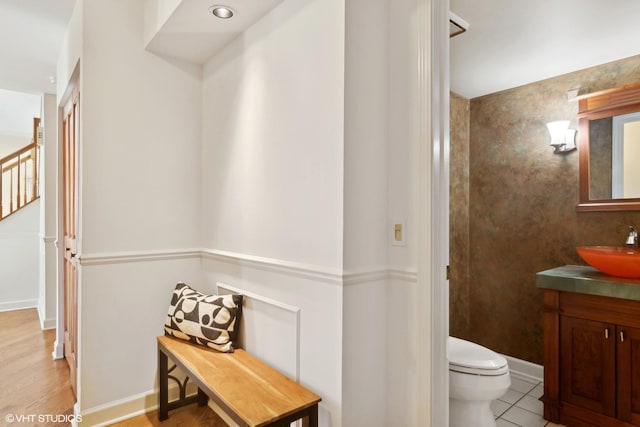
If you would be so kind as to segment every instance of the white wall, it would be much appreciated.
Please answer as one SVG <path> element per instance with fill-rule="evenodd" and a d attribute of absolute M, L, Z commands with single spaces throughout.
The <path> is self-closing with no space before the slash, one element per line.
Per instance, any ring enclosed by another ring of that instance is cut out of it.
<path fill-rule="evenodd" d="M 0 311 L 36 307 L 38 298 L 39 222 L 40 201 L 36 200 L 30 204 L 0 222 L 0 257 L 3 266 L 0 270 Z"/>
<path fill-rule="evenodd" d="M 93 423 L 113 414 L 108 411 L 119 402 L 136 402 L 144 407 L 144 396 L 153 392 L 155 385 L 155 337 L 160 334 L 173 287 L 178 280 L 197 282 L 200 269 L 198 256 L 191 249 L 199 244 L 200 204 L 201 76 L 199 67 L 171 63 L 145 51 L 143 44 L 143 2 L 117 0 L 108 2 L 92 1 L 78 2 L 81 12 L 81 23 L 74 23 L 59 62 L 59 81 L 70 75 L 71 69 L 79 57 L 81 65 L 80 103 L 81 107 L 80 235 L 79 308 L 80 323 L 79 342 L 79 410 Z"/>
<path fill-rule="evenodd" d="M 0 271 L 0 311 L 36 307 L 38 303 L 39 269 L 39 211 L 40 201 L 37 201 L 0 222 L 0 257 L 2 264 Z M 40 98 L 35 95 L 4 90 L 0 90 L 0 158 L 16 151 L 31 143 L 33 136 L 33 117 L 40 117 Z"/>
<path fill-rule="evenodd" d="M 419 300 L 417 277 L 419 226 L 418 185 L 420 181 L 419 169 L 420 143 L 416 130 L 418 106 L 418 73 L 419 69 L 417 39 L 419 34 L 417 20 L 419 0 L 394 0 L 389 12 L 389 141 L 387 149 L 388 159 L 388 212 L 390 223 L 396 220 L 405 220 L 406 246 L 390 246 L 389 253 L 390 277 L 386 303 L 389 332 L 394 338 L 394 345 L 387 348 L 387 424 L 410 426 L 427 425 L 427 420 L 417 418 L 420 407 L 425 407 L 429 402 L 419 402 L 419 364 L 427 364 L 427 360 L 419 361 L 418 340 L 428 334 L 427 325 L 419 323 L 418 307 L 424 307 L 424 302 Z"/>
<path fill-rule="evenodd" d="M 388 0 L 356 0 L 346 2 L 345 102 L 344 193 L 344 269 L 350 272 L 376 270 L 387 267 L 389 240 L 387 210 L 388 184 L 387 146 L 389 139 L 388 112 L 388 63 L 389 53 Z"/>
<path fill-rule="evenodd" d="M 421 425 L 416 417 L 416 378 L 415 338 L 422 333 L 416 325 L 417 150 L 413 96 L 417 72 L 412 33 L 416 1 L 404 0 L 389 8 L 387 0 L 345 2 L 341 0 L 287 0 L 205 64 L 202 76 L 198 68 L 165 60 L 143 51 L 143 2 L 115 1 L 80 1 L 81 24 L 75 23 L 60 63 L 60 75 L 70 75 L 69 67 L 81 60 L 82 169 L 81 182 L 80 410 L 92 424 L 121 414 L 126 406 L 142 410 L 155 385 L 155 339 L 168 304 L 168 294 L 177 280 L 185 280 L 206 293 L 220 282 L 300 309 L 300 381 L 322 396 L 320 426 Z M 391 247 L 389 243 L 391 219 L 406 220 L 407 246 Z M 203 258 L 190 248 L 205 248 Z"/>
<path fill-rule="evenodd" d="M 33 132 L 31 132 L 18 135 L 14 134 L 0 133 L 0 158 L 9 155 L 14 152 L 26 146 L 31 143 L 32 137 Z"/>
<path fill-rule="evenodd" d="M 83 415 L 83 423 L 94 425 L 124 416 L 131 416 L 131 412 L 147 410 L 158 402 L 154 392 L 157 388 L 157 354 L 156 337 L 164 334 L 163 327 L 172 293 L 178 280 L 196 285 L 200 281 L 200 261 L 198 256 L 173 257 L 155 259 L 151 257 L 131 258 L 127 261 L 111 258 L 96 258 L 85 261 L 81 267 L 82 287 L 82 298 L 79 316 L 81 329 L 79 351 L 81 359 L 80 368 L 80 410 Z"/>
<path fill-rule="evenodd" d="M 33 136 L 33 117 L 41 117 L 40 105 L 41 99 L 38 95 L 23 93 L 4 89 L 0 89 L 0 158 L 10 154 L 22 148 L 31 143 Z"/>
<path fill-rule="evenodd" d="M 344 2 L 340 0 L 290 0 L 282 3 L 207 63 L 204 70 L 202 198 L 202 244 L 212 254 L 204 260 L 205 281 L 210 287 L 218 281 L 300 308 L 300 381 L 321 396 L 320 426 L 344 426 L 342 419 L 342 316 L 344 101 Z"/>
<path fill-rule="evenodd" d="M 206 64 L 204 81 L 203 209 L 202 241 L 205 247 L 307 264 L 339 270 L 342 266 L 342 200 L 343 128 L 344 6 L 341 0 L 286 1 L 247 31 Z"/>
<path fill-rule="evenodd" d="M 75 1 L 74 7 L 65 36 L 61 45 L 56 68 L 56 100 L 59 107 L 65 95 L 81 55 L 83 44 L 83 10 L 84 0 Z"/>
<path fill-rule="evenodd" d="M 45 94 L 42 99 L 42 119 L 41 123 L 44 127 L 45 144 L 40 148 L 40 170 L 39 174 L 40 196 L 40 250 L 39 254 L 40 266 L 38 310 L 41 326 L 45 329 L 55 328 L 55 324 L 57 301 L 57 250 L 55 244 L 57 236 L 57 177 L 58 171 L 57 162 L 58 134 L 56 96 L 51 94 Z"/>
<path fill-rule="evenodd" d="M 344 229 L 344 269 L 347 274 L 343 290 L 343 376 L 342 381 L 343 403 L 343 426 L 382 427 L 387 426 L 386 413 L 387 386 L 386 369 L 388 338 L 388 318 L 386 292 L 388 284 L 388 253 L 389 241 L 387 208 L 388 186 L 387 180 L 388 110 L 389 5 L 387 0 L 351 0 L 346 2 L 345 68 Z"/>
<path fill-rule="evenodd" d="M 87 2 L 84 6 L 84 29 L 82 63 L 81 109 L 83 130 L 81 153 L 82 159 L 81 207 L 82 211 L 82 250 L 86 253 L 193 247 L 199 240 L 200 153 L 201 95 L 200 69 L 196 66 L 176 65 L 145 51 L 142 42 L 143 4 L 121 0 L 107 3 Z M 119 31 L 113 32 L 113 22 L 118 22 Z"/>
<path fill-rule="evenodd" d="M 203 260 L 203 289 L 214 289 L 218 282 L 233 286 L 245 292 L 251 292 L 281 303 L 300 308 L 299 347 L 299 379 L 301 383 L 322 397 L 322 401 L 319 406 L 319 427 L 335 427 L 347 424 L 342 423 L 341 366 L 341 336 L 342 320 L 341 309 L 343 296 L 340 276 L 325 274 L 268 261 L 260 262 L 251 261 L 241 258 L 216 255 L 208 255 Z M 291 359 L 291 347 L 264 349 L 268 353 L 267 358 L 275 367 Z M 260 348 L 253 348 L 257 357 L 263 357 Z M 273 352 L 281 351 L 281 363 Z M 281 368 L 286 371 L 286 364 Z"/>
<path fill-rule="evenodd" d="M 409 124 L 415 122 L 416 103 L 412 103 L 417 71 L 413 35 L 416 3 L 408 0 L 390 10 L 387 1 L 334 2 L 345 8 L 343 35 L 325 21 L 328 15 L 319 2 L 286 2 L 205 65 L 203 149 L 203 244 L 214 256 L 205 262 L 207 283 L 222 282 L 300 307 L 302 318 L 324 324 L 331 318 L 337 330 L 301 328 L 302 364 L 311 366 L 300 378 L 323 397 L 323 404 L 330 412 L 331 425 L 360 426 L 419 425 L 417 418 L 415 336 L 421 333 L 416 326 L 417 192 L 417 135 Z M 406 222 L 406 247 L 390 247 L 390 223 L 396 219 Z M 324 316 L 317 319 L 307 306 L 312 300 L 324 304 Z M 312 373 L 327 365 L 338 375 L 325 376 L 323 382 Z M 338 290 L 324 284 L 315 274 L 333 277 Z M 332 77 L 333 66 L 342 71 L 344 83 Z M 323 352 L 329 346 L 335 350 L 336 361 Z M 343 133 L 332 138 L 331 127 L 342 127 Z M 339 7 L 324 1 L 326 9 Z"/>

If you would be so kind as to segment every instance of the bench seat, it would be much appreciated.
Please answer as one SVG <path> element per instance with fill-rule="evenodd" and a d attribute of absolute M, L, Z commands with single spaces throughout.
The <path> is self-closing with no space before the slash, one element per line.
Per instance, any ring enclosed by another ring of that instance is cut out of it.
<path fill-rule="evenodd" d="M 159 396 L 159 409 L 158 416 L 161 421 L 168 418 L 168 411 L 195 402 L 203 407 L 211 397 L 240 427 L 287 426 L 295 420 L 302 419 L 304 426 L 317 427 L 318 419 L 318 404 L 320 397 L 276 370 L 241 349 L 237 349 L 232 353 L 223 353 L 171 337 L 160 336 L 156 339 L 158 344 Z M 168 385 L 170 369 L 167 362 L 170 360 L 198 385 L 198 396 L 186 397 L 184 390 L 186 382 L 181 386 L 181 398 L 172 402 L 168 402 Z"/>

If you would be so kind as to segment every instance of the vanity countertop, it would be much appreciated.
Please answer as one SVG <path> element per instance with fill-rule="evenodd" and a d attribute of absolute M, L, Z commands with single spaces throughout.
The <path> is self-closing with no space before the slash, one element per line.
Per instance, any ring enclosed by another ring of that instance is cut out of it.
<path fill-rule="evenodd" d="M 565 266 L 554 268 L 536 273 L 536 287 L 541 288 L 561 291 L 612 297 L 630 300 L 640 300 L 640 279 L 631 279 L 615 277 L 607 275 L 591 267 L 574 265 L 565 265 Z"/>

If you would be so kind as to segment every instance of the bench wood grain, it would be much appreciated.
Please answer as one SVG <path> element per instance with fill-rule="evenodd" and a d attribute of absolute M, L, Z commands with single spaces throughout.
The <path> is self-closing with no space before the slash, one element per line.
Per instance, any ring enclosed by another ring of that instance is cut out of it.
<path fill-rule="evenodd" d="M 158 343 L 159 397 L 159 409 L 158 416 L 161 421 L 168 418 L 168 411 L 184 405 L 197 402 L 201 406 L 206 404 L 208 398 L 212 399 L 241 427 L 287 426 L 297 419 L 303 419 L 303 426 L 317 427 L 318 419 L 318 403 L 322 398 L 241 349 L 237 349 L 232 353 L 223 353 L 166 336 L 160 336 L 156 339 Z M 169 359 L 187 374 L 198 386 L 198 395 L 172 402 L 168 402 Z"/>

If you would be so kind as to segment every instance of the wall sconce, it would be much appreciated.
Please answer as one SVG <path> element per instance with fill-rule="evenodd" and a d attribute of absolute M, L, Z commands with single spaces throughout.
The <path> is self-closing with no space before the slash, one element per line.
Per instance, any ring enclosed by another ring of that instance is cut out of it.
<path fill-rule="evenodd" d="M 577 130 L 568 128 L 570 121 L 566 120 L 567 121 L 557 121 L 546 123 L 551 137 L 551 141 L 550 145 L 554 147 L 554 154 L 560 154 L 569 152 L 576 149 L 575 139 L 576 131 Z"/>

